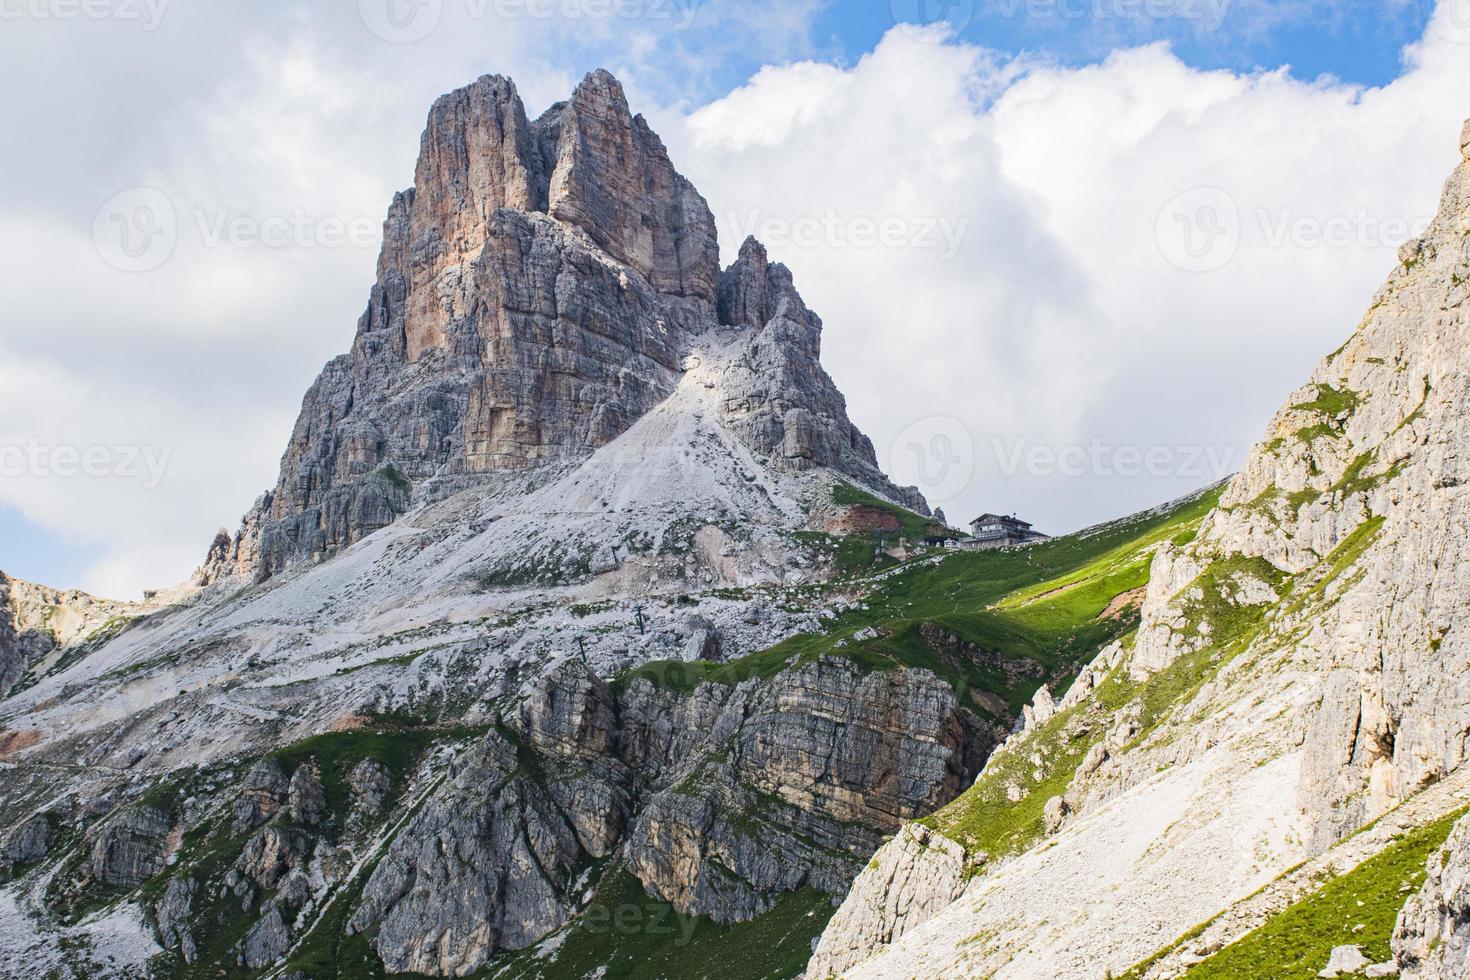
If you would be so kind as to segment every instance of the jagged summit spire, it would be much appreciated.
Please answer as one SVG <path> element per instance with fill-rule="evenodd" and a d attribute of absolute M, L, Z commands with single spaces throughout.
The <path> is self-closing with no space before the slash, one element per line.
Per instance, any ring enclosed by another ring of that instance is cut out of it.
<path fill-rule="evenodd" d="M 722 276 L 713 214 L 694 186 L 675 169 L 663 143 L 629 106 L 621 83 L 601 68 L 586 75 L 570 96 L 531 121 L 512 80 L 492 73 L 436 100 L 428 113 L 413 188 L 396 195 L 386 219 L 377 277 L 351 353 L 329 363 L 305 399 L 274 490 L 251 513 L 235 542 L 213 549 L 203 579 L 232 574 L 248 562 L 264 577 L 299 561 L 326 558 L 407 512 L 501 473 L 584 457 L 613 440 L 673 392 L 689 345 L 721 323 L 753 328 L 747 366 L 724 380 L 733 393 L 722 403 L 723 423 L 750 447 L 786 470 L 828 467 L 850 474 L 869 487 L 886 487 L 870 442 L 847 419 L 844 400 L 819 363 L 821 322 L 796 293 L 790 273 L 752 239 Z M 891 495 L 922 511 L 923 500 L 890 487 Z"/>

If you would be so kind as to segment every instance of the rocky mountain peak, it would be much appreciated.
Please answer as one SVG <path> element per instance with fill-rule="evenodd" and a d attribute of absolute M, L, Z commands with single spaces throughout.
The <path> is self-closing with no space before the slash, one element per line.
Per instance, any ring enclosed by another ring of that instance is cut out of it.
<path fill-rule="evenodd" d="M 437 100 L 428 115 L 413 187 L 396 195 L 388 211 L 377 275 L 350 354 L 331 361 L 307 394 L 273 491 L 261 499 L 234 540 L 216 544 L 195 582 L 205 584 L 249 572 L 263 579 L 295 563 L 325 559 L 417 507 L 481 485 L 507 486 L 515 475 L 549 465 L 571 465 L 616 439 L 675 391 L 687 356 L 721 327 L 749 327 L 748 350 L 716 384 L 723 394 L 721 422 L 776 469 L 834 468 L 915 509 L 928 512 L 921 497 L 892 487 L 879 471 L 871 444 L 847 419 L 845 401 L 819 363 L 821 320 L 804 305 L 785 266 L 772 263 L 752 238 L 722 275 L 713 215 L 696 188 L 674 168 L 663 142 L 630 107 L 620 82 L 602 69 L 588 74 L 568 99 L 531 121 L 512 81 L 490 74 Z"/>
<path fill-rule="evenodd" d="M 721 275 L 717 300 L 718 315 L 722 324 L 760 328 L 778 318 L 802 328 L 809 335 L 811 344 L 819 346 L 822 320 L 807 307 L 795 288 L 792 274 L 784 264 L 769 262 L 765 246 L 750 235 L 742 245 L 737 260 Z"/>
<path fill-rule="evenodd" d="M 641 115 L 632 116 L 622 86 L 610 73 L 600 69 L 587 75 L 567 102 L 551 108 L 536 123 L 548 167 L 548 212 L 555 218 L 583 229 L 610 255 L 639 271 L 658 291 L 713 303 L 719 274 L 717 238 L 712 215 L 703 197 L 674 169 L 663 144 Z"/>

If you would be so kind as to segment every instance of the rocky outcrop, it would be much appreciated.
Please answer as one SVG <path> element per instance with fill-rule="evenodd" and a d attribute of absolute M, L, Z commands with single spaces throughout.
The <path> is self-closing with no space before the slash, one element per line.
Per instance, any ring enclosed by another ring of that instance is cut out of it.
<path fill-rule="evenodd" d="M 1430 855 L 1426 879 L 1417 894 L 1411 896 L 1398 916 L 1392 940 L 1394 956 L 1404 980 L 1451 980 L 1470 976 L 1470 817 L 1464 817 L 1457 822 L 1444 846 Z"/>
<path fill-rule="evenodd" d="M 289 947 L 291 937 L 289 929 L 279 906 L 272 902 L 245 935 L 239 960 L 240 964 L 248 969 L 260 969 L 270 965 L 283 955 Z"/>
<path fill-rule="evenodd" d="M 909 824 L 878 852 L 866 873 L 860 876 L 822 937 L 807 970 L 808 977 L 838 976 L 851 966 L 871 957 L 873 950 L 890 944 L 950 905 L 963 891 L 969 858 L 961 846 L 921 826 Z"/>
<path fill-rule="evenodd" d="M 713 303 L 719 274 L 717 242 L 713 218 L 705 202 L 689 182 L 674 170 L 663 144 L 640 116 L 631 116 L 620 84 L 606 71 L 599 70 L 588 75 L 567 103 L 554 106 L 535 123 L 543 160 L 549 163 L 547 210 L 555 218 L 583 230 L 610 256 L 635 270 L 660 293 Z"/>
<path fill-rule="evenodd" d="M 521 949 L 567 921 L 570 890 L 580 854 L 577 834 L 547 795 L 521 773 L 516 747 L 501 735 L 492 733 L 475 749 L 457 761 L 446 784 L 400 834 L 369 879 L 349 927 L 352 931 L 376 930 L 375 947 L 388 971 L 461 976 L 480 967 L 496 949 Z"/>
<path fill-rule="evenodd" d="M 34 863 L 47 856 L 56 834 L 56 827 L 51 816 L 45 812 L 32 815 L 9 832 L 0 842 L 0 870 L 8 872 L 18 867 Z"/>
<path fill-rule="evenodd" d="M 106 822 L 92 838 L 85 874 L 93 882 L 111 888 L 130 889 L 159 873 L 164 867 L 166 838 L 171 828 L 171 821 L 167 814 L 152 806 L 137 804 L 124 809 Z"/>
<path fill-rule="evenodd" d="M 160 942 L 165 948 L 177 950 L 186 963 L 193 963 L 197 959 L 198 947 L 190 922 L 195 897 L 199 890 L 197 881 L 191 876 L 185 875 L 169 881 L 160 900 L 154 910 Z"/>
<path fill-rule="evenodd" d="M 745 239 L 736 261 L 721 275 L 718 296 L 720 322 L 755 331 L 749 356 L 727 371 L 722 384 L 724 421 L 749 445 L 793 468 L 824 466 L 884 484 L 871 443 L 847 418 L 845 400 L 820 364 L 821 319 L 808 309 L 795 289 L 789 270 L 782 264 L 769 262 L 765 248 L 753 238 Z M 916 490 L 903 493 L 899 502 L 927 516 L 930 511 Z"/>
<path fill-rule="evenodd" d="M 326 813 L 326 799 L 318 768 L 314 762 L 307 762 L 298 767 L 293 774 L 288 786 L 287 803 L 287 812 L 291 821 L 297 824 L 314 827 L 321 823 Z"/>
<path fill-rule="evenodd" d="M 285 805 L 288 797 L 289 785 L 287 777 L 280 765 L 274 758 L 266 758 L 256 763 L 247 774 L 232 806 L 232 831 L 238 834 L 266 823 Z"/>
<path fill-rule="evenodd" d="M 141 611 L 133 604 L 99 599 L 79 590 L 58 590 L 11 578 L 0 572 L 0 697 L 7 695 L 19 684 L 25 674 L 61 648 L 84 640 L 111 621 L 117 621 Z"/>
<path fill-rule="evenodd" d="M 353 795 L 354 814 L 366 818 L 373 818 L 381 814 L 393 788 L 392 776 L 387 767 L 375 759 L 364 759 L 355 766 L 347 779 Z"/>

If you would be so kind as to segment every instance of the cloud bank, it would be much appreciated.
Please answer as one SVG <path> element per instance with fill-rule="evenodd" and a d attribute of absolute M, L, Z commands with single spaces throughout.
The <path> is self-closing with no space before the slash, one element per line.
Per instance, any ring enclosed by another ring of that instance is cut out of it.
<path fill-rule="evenodd" d="M 485 20 L 472 6 L 444 3 L 434 33 L 412 44 L 369 36 L 357 11 L 264 5 L 251 21 L 226 11 L 171 8 L 144 43 L 120 23 L 33 24 L 0 40 L 4 77 L 39 94 L 10 105 L 3 139 L 14 177 L 0 191 L 0 258 L 8 272 L 0 286 L 0 502 L 62 539 L 101 550 L 77 586 L 121 596 L 183 579 L 220 525 L 230 525 L 273 477 L 302 393 L 325 359 L 347 348 L 373 274 L 378 226 L 393 190 L 407 184 L 426 107 L 434 96 L 491 69 L 515 76 L 533 112 L 564 94 L 592 64 L 613 68 L 715 210 L 727 261 L 746 232 L 761 236 L 826 322 L 825 359 L 886 466 L 925 489 L 957 521 L 984 510 L 1018 511 L 1049 530 L 1064 531 L 1185 493 L 1236 466 L 1282 396 L 1349 333 L 1413 226 L 1431 214 L 1470 106 L 1470 52 L 1448 5 L 1385 88 L 1189 68 L 1162 45 L 1126 48 L 1081 69 L 997 54 L 932 28 L 897 27 L 855 64 L 818 60 L 806 34 L 818 5 L 712 6 L 692 28 L 654 17 L 623 24 Z M 171 241 L 145 227 L 106 229 L 106 200 L 140 191 L 159 194 L 175 217 Z M 678 74 L 697 75 L 692 92 L 718 90 L 718 70 L 754 53 L 771 63 L 716 100 L 690 97 Z"/>

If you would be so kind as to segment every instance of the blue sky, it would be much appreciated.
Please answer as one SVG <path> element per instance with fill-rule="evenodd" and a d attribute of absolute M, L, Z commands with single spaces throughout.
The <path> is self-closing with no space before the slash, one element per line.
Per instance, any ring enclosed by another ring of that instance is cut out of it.
<path fill-rule="evenodd" d="M 561 97 L 592 67 L 613 69 L 711 205 L 727 253 L 748 219 L 940 217 L 957 232 L 952 255 L 908 247 L 877 254 L 835 244 L 766 243 L 825 321 L 824 360 L 886 466 L 936 419 L 969 433 L 976 473 L 946 511 L 1020 510 L 1050 531 L 1067 531 L 1193 490 L 1214 473 L 1139 480 L 1033 478 L 998 472 L 1005 446 L 1204 444 L 1239 462 L 1282 397 L 1352 328 L 1404 237 L 1375 230 L 1430 214 L 1470 103 L 1470 29 L 1423 0 L 620 0 L 642 12 L 634 19 L 567 17 L 562 0 L 558 17 L 486 16 L 486 0 L 428 0 L 440 14 L 426 37 L 402 44 L 371 28 L 375 8 L 406 0 L 262 0 L 249 6 L 99 0 L 101 10 L 157 9 L 157 23 L 31 16 L 0 30 L 0 85 L 31 94 L 0 106 L 0 146 L 9 176 L 0 193 L 0 451 L 36 438 L 49 447 L 167 450 L 164 480 L 0 477 L 0 569 L 23 578 L 123 596 L 183 580 L 220 526 L 231 527 L 273 479 L 304 391 L 326 360 L 348 348 L 376 265 L 376 230 L 393 192 L 409 184 L 423 118 L 433 98 L 488 71 L 511 75 L 533 113 Z M 1239 258 L 1206 277 L 1163 263 L 1153 223 L 1168 198 L 1196 188 L 1223 189 L 1261 230 L 1367 212 L 1369 236 L 1334 250 L 1242 240 Z M 178 250 L 159 269 L 118 270 L 97 242 L 94 221 L 120 191 L 161 190 L 180 214 Z M 198 229 L 223 216 L 257 223 L 302 214 L 364 224 L 374 240 L 332 250 L 299 240 L 280 248 L 203 241 Z M 889 383 L 894 349 L 933 384 L 896 389 Z M 899 26 L 944 14 L 954 21 L 951 33 Z"/>
<path fill-rule="evenodd" d="M 99 556 L 102 550 L 100 545 L 71 541 L 64 536 L 36 525 L 14 508 L 0 505 L 0 538 L 4 551 L 0 569 L 11 575 L 31 581 L 65 588 L 82 581 L 87 569 Z"/>
<path fill-rule="evenodd" d="M 1073 67 L 1102 60 L 1115 49 L 1166 40 L 1182 60 L 1194 68 L 1246 72 L 1290 67 L 1292 76 L 1310 82 L 1324 75 L 1371 87 L 1385 84 L 1402 73 L 1402 48 L 1423 35 L 1434 0 L 879 0 L 821 3 L 810 25 L 811 56 L 849 64 L 872 50 L 896 21 L 927 23 L 946 18 L 960 39 L 1012 55 L 1027 54 Z M 761 66 L 760 60 L 722 54 L 716 84 L 737 85 Z M 1132 6 L 1155 2 L 1167 16 L 1131 16 Z M 1092 16 L 1096 10 L 1124 12 L 1117 18 Z"/>

